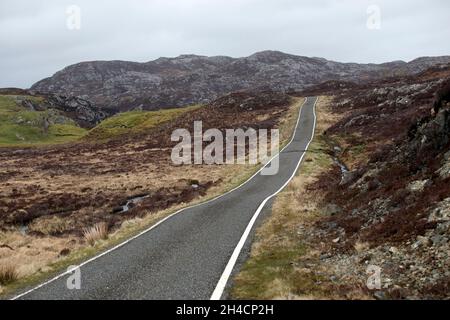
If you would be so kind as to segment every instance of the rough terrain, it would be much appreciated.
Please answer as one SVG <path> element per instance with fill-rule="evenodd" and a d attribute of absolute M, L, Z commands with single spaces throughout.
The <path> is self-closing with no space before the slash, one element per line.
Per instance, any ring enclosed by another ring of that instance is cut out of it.
<path fill-rule="evenodd" d="M 63 276 L 25 293 L 21 299 L 200 299 L 205 300 L 211 297 L 231 256 L 258 208 L 266 197 L 270 196 L 285 184 L 295 171 L 312 136 L 315 122 L 314 111 L 315 98 L 308 98 L 301 109 L 301 115 L 292 140 L 278 155 L 279 169 L 275 174 L 269 175 L 259 172 L 243 184 L 222 196 L 196 206 L 187 208 L 169 218 L 155 228 L 126 243 L 122 246 L 80 266 L 80 272 L 82 276 L 82 284 L 80 290 L 69 290 L 66 285 L 69 274 Z M 220 288 L 217 299 L 223 294 Z M 243 251 L 238 252 L 243 255 Z"/>
<path fill-rule="evenodd" d="M 170 158 L 171 150 L 175 143 L 169 138 L 174 129 L 185 128 L 191 131 L 195 120 L 203 121 L 204 130 L 211 128 L 280 128 L 282 142 L 291 134 L 300 101 L 283 94 L 267 91 L 261 92 L 231 94 L 203 107 L 188 109 L 169 121 L 163 122 L 146 130 L 131 131 L 127 134 L 116 136 L 101 142 L 85 139 L 68 144 L 29 148 L 2 148 L 0 154 L 1 167 L 0 176 L 0 264 L 13 265 L 20 278 L 49 270 L 48 265 L 57 262 L 81 248 L 89 246 L 84 238 L 85 230 L 100 223 L 106 224 L 109 233 L 114 234 L 130 224 L 143 225 L 148 217 L 181 205 L 209 197 L 222 192 L 249 176 L 255 169 L 255 165 L 192 165 L 174 166 Z M 128 201 L 137 197 L 144 197 L 135 204 Z M 129 211 L 123 211 L 123 206 L 128 203 Z"/>
<path fill-rule="evenodd" d="M 288 191 L 283 194 L 275 205 L 273 215 L 259 231 L 260 238 L 254 245 L 252 256 L 235 280 L 233 296 L 239 298 L 258 298 L 433 299 L 449 298 L 450 292 L 450 225 L 449 218 L 450 176 L 449 172 L 450 134 L 450 66 L 432 67 L 413 77 L 397 77 L 357 84 L 349 82 L 328 82 L 312 88 L 302 94 L 325 94 L 330 97 L 319 105 L 319 131 L 314 145 L 317 151 L 306 159 L 307 163 Z M 368 279 L 378 267 L 381 273 L 381 284 L 379 288 L 367 286 Z"/>
<path fill-rule="evenodd" d="M 139 108 L 146 110 L 210 102 L 218 97 L 238 90 L 264 88 L 281 91 L 298 90 L 330 80 L 338 80 L 361 81 L 396 75 L 406 76 L 418 73 L 433 65 L 450 62 L 450 57 L 424 57 L 408 62 L 398 61 L 381 64 L 340 63 L 320 58 L 312 58 L 293 55 L 275 51 L 263 51 L 244 58 L 234 58 L 221 56 L 213 57 L 190 55 L 184 55 L 174 58 L 163 58 L 143 63 L 120 61 L 98 61 L 84 62 L 69 66 L 50 77 L 42 80 L 32 86 L 32 90 L 61 94 L 65 96 L 78 96 L 90 101 L 103 111 L 114 112 Z"/>

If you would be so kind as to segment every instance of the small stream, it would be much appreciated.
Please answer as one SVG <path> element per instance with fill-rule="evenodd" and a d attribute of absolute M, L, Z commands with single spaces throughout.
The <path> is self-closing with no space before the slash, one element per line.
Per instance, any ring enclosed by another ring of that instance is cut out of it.
<path fill-rule="evenodd" d="M 349 171 L 345 164 L 342 163 L 337 157 L 333 157 L 334 162 L 339 166 L 341 171 L 341 175 L 343 176 L 347 173 L 349 172 Z"/>
<path fill-rule="evenodd" d="M 123 205 L 119 206 L 113 210 L 113 213 L 118 214 L 125 213 L 127 212 L 133 208 L 139 203 L 146 198 L 147 198 L 151 195 L 141 195 L 133 197 L 132 197 L 128 199 L 127 200 Z M 29 229 L 28 225 L 24 224 L 18 226 L 18 231 L 24 236 L 28 234 Z"/>
<path fill-rule="evenodd" d="M 339 147 L 335 146 L 334 149 L 334 153 L 333 160 L 339 167 L 341 171 L 341 182 L 344 180 L 345 176 L 349 171 L 349 170 L 345 164 L 339 160 L 339 154 L 342 153 L 342 149 Z"/>
<path fill-rule="evenodd" d="M 23 235 L 25 236 L 26 234 L 27 236 L 28 230 L 29 229 L 27 225 L 22 225 L 20 226 L 19 227 L 19 232 Z"/>
<path fill-rule="evenodd" d="M 127 212 L 134 207 L 140 202 L 144 199 L 149 197 L 149 195 L 140 195 L 142 196 L 138 196 L 128 199 L 127 202 L 123 205 L 121 207 L 121 211 L 120 209 L 119 211 L 120 207 L 114 211 L 116 212 L 114 213 L 125 213 Z"/>

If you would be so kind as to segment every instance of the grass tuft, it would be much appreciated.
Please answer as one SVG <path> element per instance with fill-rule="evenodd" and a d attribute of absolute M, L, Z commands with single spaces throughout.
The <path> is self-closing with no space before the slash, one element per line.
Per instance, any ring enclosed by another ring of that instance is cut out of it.
<path fill-rule="evenodd" d="M 0 285 L 6 285 L 11 283 L 17 280 L 18 278 L 18 274 L 14 266 L 10 265 L 0 265 Z"/>
<path fill-rule="evenodd" d="M 92 246 L 99 240 L 106 240 L 108 237 L 108 227 L 106 223 L 102 222 L 97 224 L 92 227 L 84 229 L 83 234 L 84 237 L 88 244 Z"/>

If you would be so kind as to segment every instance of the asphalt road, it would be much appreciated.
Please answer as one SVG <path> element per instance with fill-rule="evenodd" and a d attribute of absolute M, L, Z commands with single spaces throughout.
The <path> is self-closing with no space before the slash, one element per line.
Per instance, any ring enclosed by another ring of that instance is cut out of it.
<path fill-rule="evenodd" d="M 213 201 L 183 211 L 171 217 L 150 231 L 132 240 L 124 245 L 81 266 L 81 289 L 67 289 L 68 274 L 29 291 L 18 299 L 205 299 L 209 299 L 216 287 L 236 247 L 254 214 L 264 200 L 279 190 L 292 176 L 296 169 L 304 151 L 312 137 L 315 124 L 314 104 L 317 98 L 308 98 L 302 107 L 299 122 L 293 140 L 280 154 L 280 169 L 277 175 L 265 176 L 259 174 L 237 189 Z M 253 234 L 250 233 L 233 269 L 236 270 L 247 255 Z M 266 208 L 272 204 L 269 200 L 259 217 L 258 223 L 269 210 Z"/>

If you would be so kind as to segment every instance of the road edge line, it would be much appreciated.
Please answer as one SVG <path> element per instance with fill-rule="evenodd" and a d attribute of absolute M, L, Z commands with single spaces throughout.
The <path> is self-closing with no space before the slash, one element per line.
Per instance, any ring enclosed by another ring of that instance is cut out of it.
<path fill-rule="evenodd" d="M 290 182 L 296 175 L 297 172 L 310 145 L 314 138 L 316 126 L 316 104 L 319 99 L 317 96 L 313 106 L 314 123 L 311 138 L 308 143 L 302 155 L 299 160 L 293 173 L 291 176 L 276 192 L 264 199 L 255 212 L 252 218 L 246 228 L 232 254 L 218 282 L 212 295 L 211 296 L 210 300 L 220 300 L 222 296 L 235 265 L 245 243 L 255 223 L 266 203 L 272 198 L 282 191 Z M 297 126 L 295 127 L 293 139 L 295 137 L 295 133 L 297 130 Z M 287 146 L 294 140 L 292 139 L 290 143 Z"/>
<path fill-rule="evenodd" d="M 134 236 L 125 240 L 117 245 L 91 258 L 48 280 L 20 294 L 14 296 L 9 300 L 16 300 L 21 298 L 63 277 L 72 273 L 74 269 L 80 268 L 124 246 L 134 240 L 151 231 L 174 216 L 186 210 L 204 205 L 221 198 L 237 190 L 252 180 L 256 176 L 277 157 L 281 154 L 285 148 L 291 144 L 295 137 L 295 134 L 297 130 L 303 107 L 309 99 L 306 96 L 305 99 L 300 107 L 299 113 L 297 119 L 296 125 L 293 132 L 292 137 L 288 144 L 284 147 L 263 166 L 249 178 L 241 184 L 230 190 L 209 200 L 180 209 L 171 214 Z"/>

